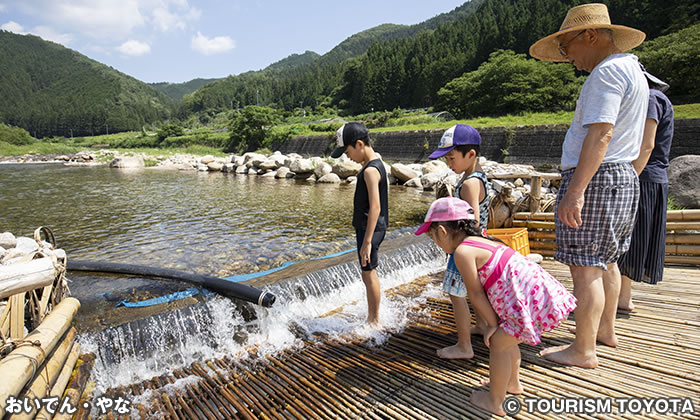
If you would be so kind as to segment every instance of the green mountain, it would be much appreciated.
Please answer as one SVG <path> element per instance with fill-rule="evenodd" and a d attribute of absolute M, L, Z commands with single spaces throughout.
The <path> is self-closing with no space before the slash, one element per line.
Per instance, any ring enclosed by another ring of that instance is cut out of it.
<path fill-rule="evenodd" d="M 220 80 L 219 78 L 204 79 L 200 78 L 196 78 L 187 82 L 181 83 L 171 83 L 165 82 L 149 83 L 149 85 L 165 94 L 172 99 L 178 101 L 182 100 L 185 94 L 189 94 L 197 90 L 203 86 L 215 81 Z"/>
<path fill-rule="evenodd" d="M 143 125 L 168 118 L 174 102 L 161 92 L 146 84 L 70 49 L 32 35 L 20 35 L 0 30 L 0 122 L 26 129 L 33 137 L 89 135 L 131 130 L 140 130 Z"/>
<path fill-rule="evenodd" d="M 447 13 L 443 13 L 416 25 L 383 24 L 350 36 L 327 53 L 319 57 L 314 53 L 309 51 L 300 55 L 294 54 L 260 71 L 252 71 L 222 79 L 205 86 L 184 100 L 178 111 L 179 117 L 185 117 L 195 112 L 226 109 L 234 105 L 241 106 L 257 104 L 289 109 L 303 105 L 311 105 L 328 104 L 329 95 L 342 83 L 342 78 L 351 61 L 363 55 L 373 44 L 390 42 L 414 37 L 418 34 L 431 32 L 443 26 L 451 24 L 475 12 L 486 0 L 472 0 Z"/>
<path fill-rule="evenodd" d="M 315 52 L 307 50 L 304 54 L 293 54 L 268 66 L 264 70 L 270 71 L 281 70 L 313 63 L 321 56 Z"/>

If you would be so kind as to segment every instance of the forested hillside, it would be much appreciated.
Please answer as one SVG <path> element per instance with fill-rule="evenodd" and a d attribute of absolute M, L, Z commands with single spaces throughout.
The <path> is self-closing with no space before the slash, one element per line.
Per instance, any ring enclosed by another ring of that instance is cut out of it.
<path fill-rule="evenodd" d="M 369 43 L 367 51 L 359 57 L 338 61 L 327 57 L 342 57 L 342 44 L 312 63 L 274 74 L 267 72 L 251 72 L 210 84 L 187 99 L 179 113 L 186 115 L 193 112 L 254 104 L 266 105 L 289 110 L 300 105 L 332 105 L 356 114 L 373 110 L 434 106 L 438 102 L 438 91 L 450 81 L 478 68 L 498 48 L 526 54 L 530 45 L 541 37 L 557 30 L 569 8 L 584 1 L 538 0 L 485 0 L 465 4 L 432 26 L 434 30 L 421 24 L 411 28 L 392 25 L 375 28 L 381 35 L 373 37 L 357 34 L 347 40 L 361 45 L 359 39 Z M 700 8 L 695 0 L 671 0 L 661 3 L 651 0 L 607 0 L 613 23 L 631 26 L 645 31 L 649 40 L 672 33 L 697 23 Z M 410 30 L 410 36 L 395 35 Z M 675 86 L 676 91 L 684 90 L 687 86 Z M 650 71 L 656 71 L 655 66 L 648 66 Z"/>
<path fill-rule="evenodd" d="M 557 30 L 569 8 L 585 1 L 541 0 L 472 0 L 448 13 L 442 14 L 416 25 L 384 24 L 353 35 L 322 56 L 312 51 L 291 55 L 263 69 L 221 79 L 197 79 L 181 84 L 159 83 L 150 86 L 71 50 L 33 36 L 0 31 L 0 122 L 25 129 L 33 136 L 79 136 L 140 129 L 144 124 L 163 121 L 173 116 L 182 120 L 209 121 L 223 111 L 257 104 L 290 112 L 299 107 L 316 107 L 320 116 L 324 114 L 324 107 L 354 115 L 375 111 L 431 107 L 452 112 L 455 116 L 498 115 L 509 113 L 570 110 L 583 78 L 570 65 L 536 62 L 526 56 L 530 45 L 539 38 Z M 671 82 L 671 98 L 697 102 L 700 97 L 700 77 L 697 72 L 700 54 L 700 4 L 695 0 L 602 0 L 608 5 L 613 23 L 631 26 L 646 31 L 647 41 L 635 51 L 650 71 Z"/>
<path fill-rule="evenodd" d="M 327 53 L 306 63 L 297 60 L 298 65 L 271 66 L 262 71 L 245 73 L 237 76 L 230 76 L 207 86 L 186 98 L 178 113 L 181 118 L 195 112 L 225 109 L 231 107 L 242 107 L 246 105 L 264 105 L 282 108 L 287 110 L 300 106 L 330 105 L 330 94 L 342 81 L 342 76 L 352 60 L 366 52 L 374 42 L 388 42 L 412 37 L 421 32 L 434 30 L 443 25 L 450 25 L 474 12 L 485 0 L 473 0 L 462 5 L 450 12 L 441 14 L 416 25 L 406 25 L 384 24 L 353 35 L 342 42 Z M 281 70 L 274 73 L 269 70 Z M 305 58 L 310 58 L 308 51 Z"/>
<path fill-rule="evenodd" d="M 0 30 L 0 116 L 0 122 L 24 128 L 34 137 L 55 136 L 88 135 L 130 130 L 140 130 L 143 124 L 168 118 L 172 102 L 167 96 L 144 83 L 88 58 L 74 51 L 32 35 L 20 35 Z"/>
<path fill-rule="evenodd" d="M 178 101 L 182 100 L 184 95 L 192 93 L 203 86 L 220 79 L 215 78 L 209 79 L 196 78 L 187 82 L 179 83 L 170 83 L 166 82 L 154 83 L 149 83 L 149 85 L 160 91 L 172 99 Z"/>

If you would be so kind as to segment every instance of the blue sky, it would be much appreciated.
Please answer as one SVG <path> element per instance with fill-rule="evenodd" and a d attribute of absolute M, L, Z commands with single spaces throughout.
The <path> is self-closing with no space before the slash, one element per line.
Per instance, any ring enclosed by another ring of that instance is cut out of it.
<path fill-rule="evenodd" d="M 22 34 L 31 33 L 65 46 L 145 82 L 184 82 L 196 78 L 214 78 L 260 69 L 291 54 L 312 50 L 322 55 L 351 35 L 383 23 L 415 24 L 463 4 L 465 0 L 359 0 L 343 1 L 201 0 L 0 0 L 0 29 Z"/>

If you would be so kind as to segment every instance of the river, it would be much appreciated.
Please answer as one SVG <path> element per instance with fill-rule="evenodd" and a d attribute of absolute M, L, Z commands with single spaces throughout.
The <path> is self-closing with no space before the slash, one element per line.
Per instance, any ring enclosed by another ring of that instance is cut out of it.
<path fill-rule="evenodd" d="M 80 167 L 49 164 L 1 164 L 0 169 L 0 231 L 9 231 L 18 236 L 30 236 L 37 226 L 48 226 L 56 236 L 57 246 L 66 250 L 69 259 L 130 263 L 162 267 L 222 277 L 270 269 L 289 261 L 303 261 L 355 248 L 354 232 L 351 226 L 353 186 L 217 173 L 149 169 L 129 171 L 98 167 Z M 199 360 L 227 356 L 244 357 L 252 345 L 262 354 L 299 345 L 299 334 L 365 335 L 379 341 L 405 324 L 407 315 L 418 301 L 385 299 L 382 303 L 381 330 L 366 328 L 366 302 L 357 264 L 351 257 L 350 262 L 263 287 L 277 296 L 279 301 L 270 310 L 199 291 L 195 303 L 166 309 L 142 318 L 129 315 L 136 311 L 119 305 L 123 300 L 136 301 L 191 289 L 190 285 L 159 280 L 69 273 L 71 291 L 82 303 L 77 322 L 83 349 L 98 354 L 93 374 L 96 384 L 96 395 L 114 385 L 127 385 Z M 383 290 L 444 268 L 444 254 L 424 241 L 384 254 L 379 272 Z M 410 235 L 425 213 L 434 195 L 399 186 L 389 187 L 390 225 L 387 236 L 391 241 Z M 336 316 L 322 317 L 340 306 L 344 310 Z"/>

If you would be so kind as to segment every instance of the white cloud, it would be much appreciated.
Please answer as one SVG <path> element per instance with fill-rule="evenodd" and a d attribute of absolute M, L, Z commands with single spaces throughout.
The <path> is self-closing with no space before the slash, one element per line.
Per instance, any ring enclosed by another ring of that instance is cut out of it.
<path fill-rule="evenodd" d="M 187 26 L 187 21 L 199 20 L 202 11 L 193 7 L 188 7 L 186 0 L 183 5 L 181 3 L 179 12 L 172 12 L 169 8 L 169 4 L 164 4 L 160 7 L 154 8 L 152 12 L 152 24 L 163 32 L 175 29 L 185 29 Z"/>
<path fill-rule="evenodd" d="M 25 34 L 23 26 L 13 21 L 10 21 L 6 23 L 1 25 L 0 24 L 0 29 L 3 30 L 19 34 Z"/>
<path fill-rule="evenodd" d="M 5 10 L 6 6 L 4 4 L 0 4 L 0 12 L 3 12 Z"/>
<path fill-rule="evenodd" d="M 151 49 L 149 45 L 146 43 L 134 40 L 130 40 L 120 45 L 117 49 L 120 52 L 125 55 L 132 56 L 141 56 L 150 53 Z"/>
<path fill-rule="evenodd" d="M 186 28 L 189 22 L 199 19 L 202 11 L 190 5 L 187 0 L 33 0 L 18 2 L 17 6 L 23 13 L 37 18 L 45 25 L 62 30 L 80 33 L 100 41 L 111 40 L 123 41 L 132 37 L 136 29 L 140 28 L 145 29 L 152 27 L 164 32 L 172 30 L 181 30 Z"/>
<path fill-rule="evenodd" d="M 204 55 L 209 55 L 225 53 L 236 47 L 235 46 L 235 42 L 228 36 L 220 36 L 212 38 L 208 38 L 197 31 L 197 36 L 193 37 L 191 43 L 191 48 L 196 51 Z"/>
<path fill-rule="evenodd" d="M 31 32 L 37 35 L 46 40 L 47 40 L 64 45 L 68 45 L 73 39 L 73 35 L 65 33 L 60 33 L 49 27 L 45 26 L 36 26 Z"/>

